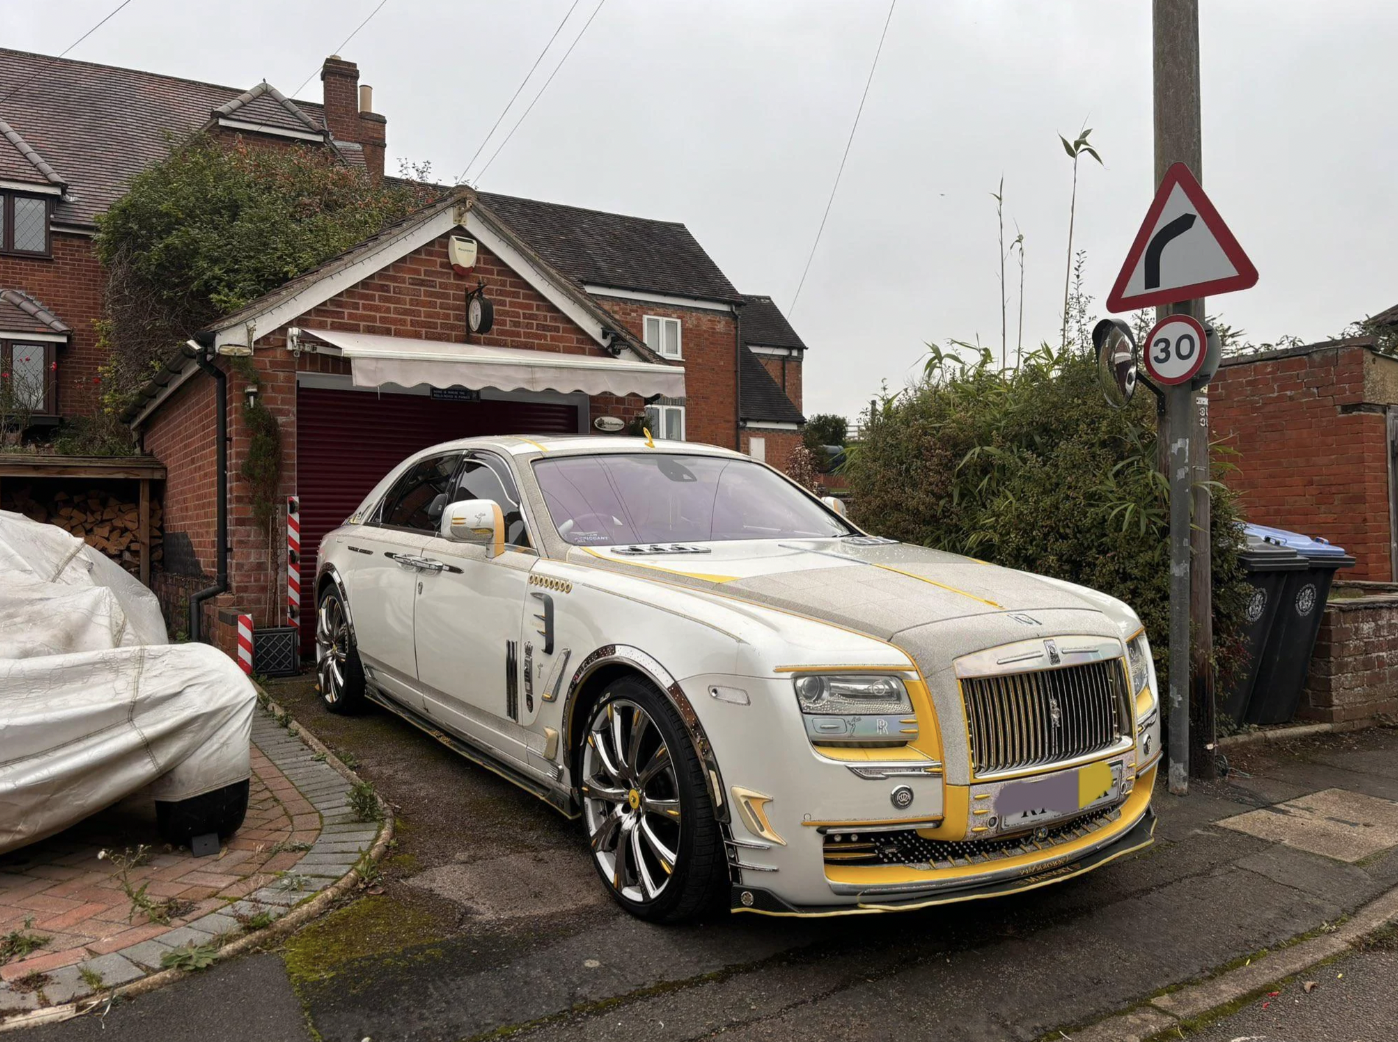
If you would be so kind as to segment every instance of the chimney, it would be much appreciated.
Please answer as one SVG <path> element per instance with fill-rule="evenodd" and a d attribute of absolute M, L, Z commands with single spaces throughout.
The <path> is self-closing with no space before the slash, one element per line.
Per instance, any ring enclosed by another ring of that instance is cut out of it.
<path fill-rule="evenodd" d="M 384 172 L 386 145 L 386 117 L 372 111 L 373 88 L 367 85 L 359 86 L 359 140 L 362 146 L 367 170 L 371 178 L 378 182 L 383 176 Z"/>
<path fill-rule="evenodd" d="M 372 87 L 359 85 L 359 70 L 355 63 L 343 60 L 339 55 L 332 55 L 326 59 L 322 69 L 323 95 L 326 121 L 334 140 L 357 143 L 362 146 L 367 171 L 372 179 L 379 180 L 383 177 L 386 145 L 386 118 L 372 111 Z"/>

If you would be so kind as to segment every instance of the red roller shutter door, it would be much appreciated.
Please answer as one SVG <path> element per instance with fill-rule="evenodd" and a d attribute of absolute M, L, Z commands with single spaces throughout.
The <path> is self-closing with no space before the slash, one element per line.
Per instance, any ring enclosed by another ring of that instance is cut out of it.
<path fill-rule="evenodd" d="M 300 571 L 303 609 L 302 654 L 313 650 L 316 549 L 324 535 L 341 524 L 386 473 L 415 451 L 456 438 L 487 435 L 579 432 L 577 408 L 569 405 L 491 401 L 463 402 L 439 400 L 424 396 L 299 387 L 297 394 L 297 489 L 301 502 L 301 543 L 303 550 Z"/>

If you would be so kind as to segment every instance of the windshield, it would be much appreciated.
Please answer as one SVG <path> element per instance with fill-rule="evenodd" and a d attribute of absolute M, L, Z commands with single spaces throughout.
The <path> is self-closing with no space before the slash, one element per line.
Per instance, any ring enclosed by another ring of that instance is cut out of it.
<path fill-rule="evenodd" d="M 565 540 L 573 545 L 615 545 L 787 538 L 833 538 L 850 534 L 851 528 L 769 469 L 749 461 L 709 456 L 647 453 L 569 457 L 535 461 L 535 473 L 554 525 Z"/>

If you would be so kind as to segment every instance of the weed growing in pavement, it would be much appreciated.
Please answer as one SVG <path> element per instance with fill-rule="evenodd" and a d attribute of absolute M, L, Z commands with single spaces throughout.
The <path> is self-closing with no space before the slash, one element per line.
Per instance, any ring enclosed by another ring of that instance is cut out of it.
<path fill-rule="evenodd" d="M 270 855 L 274 855 L 285 852 L 303 852 L 311 850 L 312 844 L 304 841 L 281 841 L 274 845 L 270 850 Z"/>
<path fill-rule="evenodd" d="M 105 849 L 99 852 L 98 859 L 108 861 L 118 870 L 115 877 L 131 903 L 128 919 L 129 923 L 138 911 L 146 915 L 149 922 L 161 925 L 168 925 L 172 919 L 186 915 L 194 909 L 194 903 L 172 897 L 159 901 L 147 895 L 149 880 L 136 887 L 130 878 L 130 873 L 147 862 L 151 853 L 150 845 L 140 844 L 134 851 L 129 847 L 120 852 Z"/>
<path fill-rule="evenodd" d="M 212 944 L 195 945 L 191 943 L 163 953 L 161 957 L 161 969 L 177 969 L 187 971 L 196 971 L 205 969 L 214 963 L 217 956 L 217 947 Z"/>
<path fill-rule="evenodd" d="M 264 909 L 252 914 L 244 913 L 237 913 L 235 917 L 243 929 L 248 932 L 252 932 L 263 929 L 271 925 L 276 920 L 271 912 Z"/>
<path fill-rule="evenodd" d="M 325 762 L 327 757 L 325 752 L 318 752 L 313 754 L 312 759 L 317 762 Z"/>
<path fill-rule="evenodd" d="M 15 959 L 22 959 L 44 945 L 52 938 L 27 932 L 33 927 L 33 917 L 26 917 L 21 930 L 13 930 L 7 935 L 0 937 L 0 965 Z"/>
<path fill-rule="evenodd" d="M 359 766 L 359 762 L 353 754 L 346 751 L 338 754 L 340 760 L 345 766 L 351 770 L 355 769 Z"/>
<path fill-rule="evenodd" d="M 281 890 L 295 892 L 300 892 L 309 888 L 309 879 L 301 874 L 293 871 L 281 872 L 277 887 Z"/>
<path fill-rule="evenodd" d="M 357 781 L 351 788 L 347 797 L 350 809 L 360 821 L 379 821 L 383 815 L 374 786 L 366 781 Z"/>
<path fill-rule="evenodd" d="M 18 993 L 28 993 L 39 992 L 46 985 L 52 982 L 49 975 L 37 971 L 14 979 L 9 982 L 11 989 Z"/>
<path fill-rule="evenodd" d="M 84 983 L 94 992 L 102 990 L 105 986 L 105 981 L 103 975 L 99 972 L 94 970 L 89 967 L 84 966 L 79 968 L 79 974 Z"/>

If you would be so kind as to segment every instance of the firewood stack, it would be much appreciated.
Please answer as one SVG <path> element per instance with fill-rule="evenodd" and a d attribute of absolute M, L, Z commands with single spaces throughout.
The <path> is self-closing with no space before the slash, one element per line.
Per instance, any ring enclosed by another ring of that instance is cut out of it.
<path fill-rule="evenodd" d="M 137 572 L 140 560 L 139 527 L 139 505 L 134 502 L 124 502 L 109 493 L 93 490 L 75 495 L 62 491 L 54 493 L 51 506 L 34 500 L 26 488 L 14 493 L 15 510 L 38 522 L 55 524 L 122 564 L 128 571 Z M 162 509 L 159 503 L 152 502 L 150 510 L 152 562 L 163 560 Z"/>

